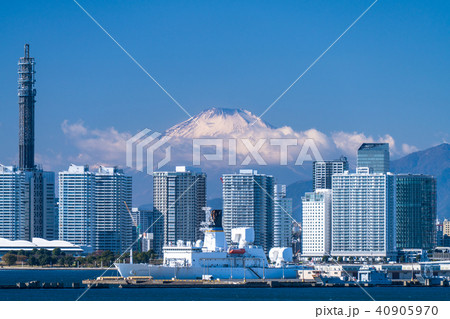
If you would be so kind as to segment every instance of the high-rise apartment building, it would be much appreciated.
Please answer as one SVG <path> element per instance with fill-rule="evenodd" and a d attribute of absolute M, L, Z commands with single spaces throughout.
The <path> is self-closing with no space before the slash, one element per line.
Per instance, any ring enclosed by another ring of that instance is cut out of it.
<path fill-rule="evenodd" d="M 293 219 L 292 215 L 293 213 L 292 198 L 286 198 L 286 185 L 274 185 L 274 200 L 273 223 L 273 247 L 292 247 L 292 225 Z"/>
<path fill-rule="evenodd" d="M 68 170 L 59 173 L 59 239 L 67 241 L 82 246 L 90 246 L 95 250 L 109 250 L 117 253 L 124 252 L 132 243 L 132 222 L 124 202 L 131 205 L 132 191 L 132 182 L 131 177 L 126 175 L 116 167 L 100 167 L 96 173 L 90 172 L 88 166 L 81 166 L 71 165 Z"/>
<path fill-rule="evenodd" d="M 44 238 L 50 240 L 57 239 L 55 220 L 55 212 L 54 207 L 55 203 L 54 188 L 55 190 L 54 176 L 54 172 L 47 172 L 37 169 L 27 171 L 21 170 L 13 166 L 6 166 L 0 165 L 0 178 L 1 182 L 0 191 L 0 199 L 4 204 L 0 206 L 0 218 L 3 222 L 0 223 L 0 234 L 4 234 L 4 238 L 13 238 L 26 240 L 30 241 L 33 238 Z M 12 229 L 13 220 L 16 220 Z"/>
<path fill-rule="evenodd" d="M 25 215 L 25 194 L 26 188 L 25 184 L 26 180 L 24 172 L 12 166 L 6 166 L 0 165 L 0 238 L 3 238 L 11 240 L 27 240 L 25 233 L 26 216 Z"/>
<path fill-rule="evenodd" d="M 95 178 L 94 173 L 90 172 L 88 166 L 78 166 L 71 164 L 67 171 L 59 172 L 59 239 L 84 247 L 94 247 L 95 243 Z"/>
<path fill-rule="evenodd" d="M 95 237 L 95 241 L 94 246 L 96 250 L 108 250 L 116 253 L 120 253 L 127 250 L 133 242 L 132 237 L 132 221 L 126 206 L 132 204 L 132 177 L 124 174 L 123 171 L 115 167 L 106 167 L 100 166 L 98 170 L 95 174 L 94 181 L 95 187 L 94 191 Z"/>
<path fill-rule="evenodd" d="M 196 240 L 201 239 L 200 225 L 204 218 L 204 213 L 202 208 L 206 206 L 206 174 L 199 171 L 195 171 L 184 166 L 177 166 L 175 171 L 155 172 L 153 176 L 153 203 L 154 207 L 153 211 L 157 214 L 162 214 L 164 221 L 164 229 L 163 244 L 174 244 L 179 240 L 195 242 Z"/>
<path fill-rule="evenodd" d="M 390 171 L 390 166 L 389 143 L 364 143 L 358 148 L 357 161 L 357 167 L 367 167 L 372 169 L 374 173 L 386 173 Z"/>
<path fill-rule="evenodd" d="M 258 174 L 257 170 L 243 169 L 239 173 L 223 175 L 223 226 L 227 242 L 231 245 L 231 229 L 241 227 L 250 227 L 254 228 L 255 234 L 255 244 L 263 247 L 267 253 L 273 246 L 273 233 L 274 229 L 273 225 L 274 205 L 274 180 L 273 176 L 262 174 Z"/>
<path fill-rule="evenodd" d="M 331 249 L 331 222 L 332 200 L 332 191 L 329 189 L 318 189 L 314 192 L 307 192 L 302 198 L 302 212 L 303 216 L 302 229 L 302 256 L 313 257 L 329 256 Z"/>
<path fill-rule="evenodd" d="M 332 175 L 335 174 L 342 173 L 345 171 L 349 170 L 349 165 L 346 157 L 342 156 L 337 160 L 329 161 L 313 161 L 313 192 L 317 189 L 331 189 L 332 185 Z"/>
<path fill-rule="evenodd" d="M 434 177 L 425 175 L 399 174 L 396 177 L 396 235 L 397 249 L 421 249 L 428 250 L 434 248 L 436 244 L 436 180 Z"/>
<path fill-rule="evenodd" d="M 395 252 L 395 182 L 393 174 L 374 173 L 368 167 L 359 167 L 355 173 L 334 174 L 332 180 L 332 255 L 350 257 L 392 257 Z"/>

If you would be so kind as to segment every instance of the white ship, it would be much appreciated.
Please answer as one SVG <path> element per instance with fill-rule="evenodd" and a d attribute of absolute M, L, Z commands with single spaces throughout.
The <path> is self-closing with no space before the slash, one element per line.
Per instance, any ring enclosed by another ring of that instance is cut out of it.
<path fill-rule="evenodd" d="M 292 265 L 292 248 L 272 248 L 268 254 L 273 264 L 269 264 L 262 248 L 254 245 L 254 230 L 250 228 L 240 228 L 232 229 L 232 247 L 228 247 L 221 224 L 221 210 L 213 210 L 210 214 L 210 218 L 203 229 L 204 235 L 204 241 L 199 240 L 195 243 L 178 241 L 176 245 L 168 245 L 163 248 L 163 265 L 115 263 L 115 266 L 122 277 L 137 276 L 150 276 L 155 279 L 182 279 L 186 280 L 205 279 L 285 279 L 297 278 L 297 272 L 304 267 Z"/>

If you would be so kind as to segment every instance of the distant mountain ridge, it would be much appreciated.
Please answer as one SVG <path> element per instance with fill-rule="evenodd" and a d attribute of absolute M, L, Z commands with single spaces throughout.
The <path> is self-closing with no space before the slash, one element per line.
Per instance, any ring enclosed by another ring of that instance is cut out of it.
<path fill-rule="evenodd" d="M 391 171 L 395 173 L 403 173 L 426 174 L 436 176 L 436 177 L 442 174 L 446 169 L 450 168 L 450 143 L 442 143 L 442 144 L 420 151 L 415 152 L 393 161 L 391 161 Z"/>

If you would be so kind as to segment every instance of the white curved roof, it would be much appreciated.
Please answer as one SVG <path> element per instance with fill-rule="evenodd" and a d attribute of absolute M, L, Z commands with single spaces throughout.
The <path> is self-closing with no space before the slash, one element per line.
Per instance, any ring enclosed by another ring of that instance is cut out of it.
<path fill-rule="evenodd" d="M 0 246 L 3 247 L 33 247 L 37 246 L 30 242 L 29 241 L 21 240 L 12 241 L 4 238 L 0 238 Z"/>
<path fill-rule="evenodd" d="M 50 241 L 40 238 L 33 238 L 32 243 L 38 246 L 43 247 L 78 247 L 78 246 L 66 241 L 60 240 L 54 240 Z"/>
<path fill-rule="evenodd" d="M 33 238 L 32 242 L 23 240 L 16 240 L 12 241 L 4 238 L 0 238 L 0 248 L 9 248 L 7 247 L 16 248 L 38 248 L 36 249 L 43 248 L 70 248 L 81 249 L 79 246 L 66 241 L 58 240 L 49 241 L 41 238 Z"/>

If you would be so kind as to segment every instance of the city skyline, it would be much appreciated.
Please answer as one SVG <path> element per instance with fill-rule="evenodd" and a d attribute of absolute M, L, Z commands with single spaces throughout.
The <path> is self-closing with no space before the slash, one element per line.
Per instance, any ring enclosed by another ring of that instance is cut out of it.
<path fill-rule="evenodd" d="M 369 142 L 388 143 L 395 157 L 414 151 L 416 147 L 408 144 L 396 145 L 393 137 L 387 134 L 377 139 L 360 133 L 335 132 L 330 137 L 315 129 L 296 132 L 289 127 L 275 128 L 265 120 L 246 110 L 235 109 L 211 108 L 188 120 L 174 126 L 165 132 L 165 136 L 178 140 L 178 146 L 185 147 L 189 145 L 190 140 L 194 141 L 195 137 L 206 138 L 212 136 L 220 138 L 241 138 L 249 136 L 261 138 L 259 139 L 278 137 L 286 139 L 293 138 L 297 139 L 300 144 L 310 138 L 327 158 L 331 158 L 337 154 L 345 154 L 350 158 L 350 162 L 355 159 L 351 151 L 355 146 L 363 142 Z M 72 157 L 66 158 L 59 156 L 53 156 L 50 162 L 37 153 L 36 158 L 37 168 L 41 167 L 41 162 L 44 162 L 43 166 L 51 167 L 56 171 L 62 171 L 61 167 L 71 163 L 82 165 L 88 164 L 92 167 L 109 166 L 118 166 L 125 167 L 124 162 L 126 143 L 132 136 L 127 133 L 119 132 L 113 128 L 106 132 L 98 130 L 89 130 L 83 122 L 71 123 L 64 121 L 61 125 L 61 129 L 69 138 L 68 143 L 81 151 L 76 158 Z M 31 91 L 33 103 L 36 92 L 34 88 L 35 79 L 34 58 L 31 58 L 31 66 L 24 71 L 23 63 L 29 56 L 29 44 L 25 44 L 25 57 L 19 60 L 19 95 L 24 89 L 24 83 L 30 79 L 31 87 L 24 90 Z M 31 115 L 33 127 L 24 127 L 24 107 L 21 105 L 19 137 L 20 150 L 19 155 L 19 167 L 23 158 L 23 135 L 30 130 L 32 143 L 28 156 L 34 153 L 34 103 L 31 107 Z M 292 177 L 289 170 L 294 170 L 297 175 L 297 180 L 305 179 L 305 168 L 293 169 L 292 164 L 284 173 L 276 172 L 282 183 L 289 184 L 295 181 Z M 141 197 L 135 202 L 139 205 L 151 204 L 148 195 L 143 201 Z M 224 127 L 236 127 L 240 128 L 236 134 L 230 134 Z M 172 158 L 175 163 L 185 164 L 185 158 Z M 211 114 L 216 118 L 213 126 L 208 121 L 212 120 Z M 188 154 L 191 150 L 185 150 L 175 154 Z M 132 170 L 127 172 L 139 176 L 137 171 Z M 245 127 L 241 128 L 240 120 L 246 122 Z M 211 198 L 216 198 L 218 193 L 213 191 Z M 239 167 L 234 167 L 230 171 L 237 171 Z M 216 165 L 216 169 L 222 170 L 224 168 Z M 140 182 L 137 189 L 143 189 Z M 18 164 L 14 159 L 11 164 Z M 149 193 L 149 190 L 138 193 Z M 24 102 L 19 99 L 19 105 Z M 269 152 L 272 156 L 277 153 Z M 26 73 L 31 71 L 31 76 Z M 238 154 L 241 155 L 238 147 Z M 24 74 L 28 77 L 24 79 Z"/>
<path fill-rule="evenodd" d="M 222 307 L 206 303 L 206 312 L 219 317 L 237 313 L 249 316 L 275 317 L 299 312 L 306 317 L 344 316 L 348 317 L 422 315 L 443 316 L 450 306 L 439 301 L 450 300 L 450 58 L 450 1 L 317 0 L 145 1 L 107 0 L 25 1 L 3 1 L 0 12 L 0 107 L 0 300 L 13 301 L 165 301 L 213 301 L 227 301 Z M 186 303 L 158 312 L 199 317 L 199 308 Z M 287 307 L 255 307 L 247 307 L 249 301 L 292 301 Z M 127 313 L 107 306 L 106 313 Z M 46 315 L 49 311 L 37 309 L 32 316 Z M 144 307 L 131 312 L 149 313 Z"/>
<path fill-rule="evenodd" d="M 395 141 L 389 134 L 376 140 L 363 134 L 348 134 L 342 131 L 334 134 L 330 137 L 317 130 L 313 129 L 303 132 L 299 132 L 293 131 L 291 127 L 276 128 L 260 117 L 262 117 L 266 111 L 257 116 L 249 111 L 242 109 L 235 109 L 213 108 L 202 112 L 198 115 L 194 117 L 188 112 L 167 92 L 165 92 L 176 104 L 188 114 L 190 118 L 173 127 L 165 132 L 165 137 L 182 140 L 180 144 L 188 144 L 185 139 L 204 139 L 209 137 L 213 137 L 217 140 L 231 137 L 238 139 L 244 136 L 252 136 L 253 140 L 264 140 L 266 136 L 272 138 L 279 137 L 278 140 L 287 140 L 291 137 L 296 139 L 295 147 L 298 141 L 305 143 L 309 140 L 313 142 L 315 149 L 318 145 L 324 154 L 329 158 L 331 154 L 341 151 L 346 155 L 345 152 L 351 150 L 355 145 L 361 144 L 357 151 L 358 156 L 357 163 L 357 167 L 367 167 L 375 173 L 385 173 L 390 172 L 390 155 L 389 148 L 396 155 L 409 152 L 415 148 L 415 146 L 403 144 L 400 151 L 398 146 L 395 145 Z M 42 186 L 44 178 L 42 169 L 35 165 L 35 149 L 34 145 L 35 141 L 35 98 L 36 94 L 35 83 L 35 61 L 30 52 L 30 48 L 29 44 L 25 44 L 25 48 L 24 57 L 19 59 L 18 80 L 19 112 L 19 169 L 26 171 L 33 171 L 34 177 L 31 178 L 29 195 L 30 209 L 29 213 L 25 214 L 29 221 L 28 233 L 25 237 L 31 238 L 36 236 L 36 234 L 41 234 L 45 237 L 51 237 L 51 235 L 45 236 L 45 233 L 55 233 L 54 229 L 45 230 L 46 225 L 50 222 L 53 223 L 54 195 L 49 199 L 50 204 L 41 203 L 40 197 L 35 198 L 30 195 L 41 196 L 41 189 L 46 188 L 54 193 L 55 185 L 54 181 L 45 182 L 48 186 Z M 319 174 L 319 167 L 315 167 L 319 163 L 332 165 L 332 161 L 324 162 L 319 150 L 315 151 L 312 151 L 314 157 L 313 168 L 313 189 L 316 182 L 317 175 L 323 175 L 325 186 L 321 186 L 318 188 L 331 188 L 331 175 L 336 173 L 341 174 L 349 169 L 346 157 L 341 156 L 339 166 L 335 171 L 331 172 L 331 168 Z M 85 126 L 81 122 L 74 124 L 64 121 L 62 125 L 62 130 L 70 135 L 79 136 L 90 135 Z M 197 209 L 195 220 L 196 227 L 192 227 L 190 240 L 194 240 L 198 239 L 197 230 L 201 222 L 201 204 Z M 120 140 L 113 141 L 107 136 L 97 132 L 94 134 L 106 143 L 116 143 L 117 152 L 123 146 Z M 270 230 L 262 236 L 266 251 L 270 245 L 272 240 Z M 97 212 L 98 218 L 104 218 L 109 221 L 112 225 L 116 222 L 108 215 L 110 208 L 118 203 L 114 203 L 111 207 L 106 209 L 104 216 Z M 267 165 L 262 157 L 259 161 L 257 157 L 245 143 L 243 144 L 251 153 L 254 160 L 260 165 Z M 99 166 L 99 172 L 113 170 L 115 177 L 116 168 L 108 168 L 105 170 L 103 165 L 97 163 L 92 166 Z M 225 212 L 225 220 L 228 220 L 227 209 L 228 205 L 224 190 L 223 197 Z M 247 155 L 241 165 L 245 166 L 251 164 L 251 157 Z M 122 142 L 125 138 L 127 145 L 127 155 L 128 157 L 128 142 L 133 139 L 126 135 L 121 136 Z M 130 189 L 128 194 L 127 201 L 131 203 L 132 194 L 131 187 L 131 176 L 129 182 Z M 238 145 L 234 152 L 242 156 L 246 155 Z M 236 158 L 231 164 L 229 160 L 228 166 L 234 167 L 234 171 L 237 172 Z M 96 146 L 99 141 L 91 138 L 91 148 Z M 266 223 L 271 226 L 273 216 L 268 215 Z M 121 160 L 112 158 L 114 165 L 121 165 Z M 153 200 L 160 194 L 155 195 L 155 189 L 158 183 L 153 185 Z M 224 222 L 228 240 L 230 235 L 230 230 Z M 238 176 L 235 174 L 225 174 L 223 175 L 226 186 L 226 176 Z M 272 176 L 271 185 L 279 184 Z M 270 151 L 263 154 L 266 158 L 272 155 Z M 49 171 L 47 180 L 55 177 Z M 202 206 L 206 206 L 206 187 L 205 185 L 204 198 L 205 204 Z M 292 154 L 287 154 L 286 162 L 292 158 Z M 140 170 L 137 163 L 141 160 L 136 158 L 136 170 Z M 64 188 L 59 188 L 60 195 L 64 194 Z M 175 161 L 185 161 L 185 158 L 179 157 Z M 110 134 L 121 134 L 111 129 Z M 141 144 L 142 136 L 135 140 Z M 283 196 L 286 197 L 286 188 L 284 185 Z M 133 59 L 126 51 L 119 44 L 119 47 Z M 269 193 L 273 193 L 272 186 L 269 186 Z M 169 156 L 167 162 L 171 160 L 170 155 L 167 155 L 168 147 L 165 156 Z M 105 223 L 105 235 L 109 230 Z M 112 189 L 105 191 L 107 197 Z M 87 158 L 93 159 L 92 154 L 88 154 Z M 230 145 L 228 151 L 231 153 L 233 148 Z M 272 160 L 270 163 L 272 166 L 277 163 Z M 84 141 L 84 145 L 89 140 L 89 136 Z M 329 146 L 331 140 L 334 146 L 330 148 Z M 206 186 L 206 173 L 203 179 Z M 156 173 L 156 177 L 160 176 L 162 172 Z M 147 152 L 147 164 L 150 155 Z M 291 213 L 292 213 L 292 204 L 289 204 Z M 81 9 L 87 13 L 84 8 L 79 5 Z M 177 236 L 173 236 L 172 240 L 176 240 Z M 122 211 L 121 215 L 125 213 L 123 206 Z M 346 140 L 348 145 L 342 145 Z M 127 157 L 127 166 L 132 167 L 128 162 Z M 280 165 L 283 166 L 282 161 L 280 157 Z M 84 164 L 89 163 L 86 158 Z M 258 233 L 263 231 L 255 229 Z M 138 151 L 136 156 L 141 156 Z M 71 163 L 71 168 L 76 167 Z M 157 206 L 157 201 L 152 204 Z M 263 222 L 261 229 L 265 227 Z M 112 241 L 109 237 L 106 241 Z M 96 21 L 88 14 L 94 22 Z M 104 31 L 115 41 L 105 30 Z M 281 144 L 270 144 L 273 145 L 283 145 Z M 225 172 L 224 167 L 220 168 Z M 140 64 L 134 60 L 135 64 Z M 147 146 L 149 142 L 145 141 Z M 83 162 L 83 159 L 77 158 Z M 80 168 L 87 166 L 78 166 Z M 59 170 L 61 175 L 63 171 Z M 257 223 L 254 225 L 257 229 Z M 165 238 L 166 243 L 169 240 Z M 192 220 L 189 216 L 187 219 Z M 266 216 L 261 219 L 265 220 Z M 346 30 L 341 36 L 347 32 Z M 155 137 L 151 137 L 151 141 Z M 185 153 L 189 154 L 189 150 Z M 169 236 L 165 233 L 165 237 Z M 110 243 L 106 245 L 114 245 Z M 299 152 L 302 153 L 303 149 Z"/>

